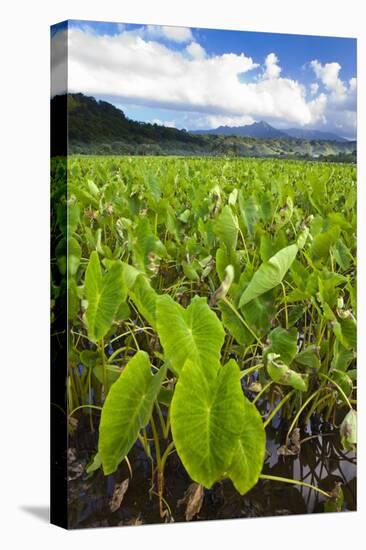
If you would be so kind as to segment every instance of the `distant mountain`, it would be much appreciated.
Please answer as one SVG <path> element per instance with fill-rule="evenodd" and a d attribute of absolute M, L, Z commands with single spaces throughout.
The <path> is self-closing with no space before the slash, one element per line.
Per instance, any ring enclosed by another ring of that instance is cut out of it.
<path fill-rule="evenodd" d="M 263 121 L 259 121 L 249 125 L 235 127 L 225 126 L 219 126 L 218 128 L 207 130 L 199 130 L 191 131 L 191 133 L 205 135 L 205 134 L 216 135 L 251 137 L 258 139 L 288 139 L 323 140 L 328 141 L 347 142 L 348 140 L 332 133 L 305 129 L 292 128 L 281 130 L 275 128 L 269 124 Z"/>
<path fill-rule="evenodd" d="M 288 137 L 286 133 L 275 128 L 263 121 L 255 122 L 253 124 L 235 127 L 225 126 L 220 126 L 216 129 L 204 130 L 197 130 L 190 132 L 196 134 L 201 134 L 222 135 L 231 136 L 250 137 L 258 139 L 283 139 Z"/>
<path fill-rule="evenodd" d="M 321 140 L 342 142 L 344 143 L 350 141 L 333 133 L 307 129 L 291 128 L 283 130 L 287 135 L 296 139 Z"/>
<path fill-rule="evenodd" d="M 223 134 L 213 135 L 216 131 L 200 134 L 194 133 L 158 125 L 131 120 L 119 109 L 109 103 L 79 93 L 55 96 L 51 101 L 51 115 L 53 122 L 52 156 L 65 154 L 66 146 L 66 119 L 68 136 L 67 148 L 69 154 L 126 155 L 166 155 L 254 157 L 328 160 L 342 162 L 355 162 L 357 142 L 328 141 L 323 139 L 296 139 L 264 122 L 256 123 L 239 128 L 221 127 Z M 233 136 L 232 129 L 238 134 Z"/>

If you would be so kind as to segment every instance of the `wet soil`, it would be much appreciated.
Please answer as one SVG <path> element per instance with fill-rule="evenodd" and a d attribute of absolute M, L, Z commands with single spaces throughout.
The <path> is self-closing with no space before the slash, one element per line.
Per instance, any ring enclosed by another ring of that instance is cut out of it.
<path fill-rule="evenodd" d="M 134 471 L 120 507 L 112 513 L 110 505 L 116 486 L 131 476 L 125 461 L 114 475 L 106 476 L 99 469 L 91 475 L 86 474 L 86 468 L 96 451 L 97 443 L 97 431 L 91 432 L 88 415 L 81 414 L 78 419 L 78 427 L 70 437 L 68 477 L 69 528 L 84 528 L 126 525 L 134 525 L 185 521 L 185 506 L 179 502 L 192 482 L 174 452 L 166 462 L 164 497 L 171 513 L 160 518 L 159 500 L 152 485 L 151 463 L 138 441 L 128 456 Z M 340 444 L 338 430 L 328 423 L 324 423 L 314 418 L 307 426 L 302 426 L 300 434 L 302 441 L 300 455 L 284 456 L 278 454 L 278 449 L 285 443 L 287 425 L 276 417 L 267 429 L 267 450 L 263 474 L 297 479 L 331 492 L 339 481 L 344 494 L 343 511 L 356 511 L 356 458 L 353 452 L 345 453 Z M 261 479 L 254 488 L 242 497 L 238 494 L 229 479 L 216 484 L 209 490 L 205 490 L 201 509 L 192 521 L 275 516 L 299 514 L 324 513 L 325 497 L 309 488 Z"/>

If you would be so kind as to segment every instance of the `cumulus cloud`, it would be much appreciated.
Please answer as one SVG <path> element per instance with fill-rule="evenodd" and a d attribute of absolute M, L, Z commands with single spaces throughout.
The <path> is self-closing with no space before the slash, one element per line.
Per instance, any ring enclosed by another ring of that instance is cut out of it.
<path fill-rule="evenodd" d="M 184 49 L 171 48 L 157 40 L 156 33 L 166 33 L 165 27 L 154 27 L 154 30 L 126 31 L 118 35 L 100 36 L 81 29 L 73 28 L 69 30 L 69 60 L 68 75 L 70 92 L 81 92 L 92 95 L 114 96 L 121 102 L 228 117 L 250 117 L 254 119 L 270 119 L 303 125 L 315 122 L 321 116 L 319 102 L 316 109 L 313 103 L 306 100 L 306 88 L 297 81 L 279 76 L 281 72 L 277 56 L 272 52 L 266 57 L 264 77 L 243 82 L 242 75 L 260 67 L 252 58 L 244 54 L 225 53 L 221 55 L 207 56 L 202 46 L 192 39 Z M 188 38 L 181 34 L 180 40 Z"/>
<path fill-rule="evenodd" d="M 271 52 L 273 53 L 268 54 L 265 60 L 265 67 L 264 78 L 272 79 L 275 78 L 279 78 L 280 74 L 282 70 L 280 66 L 278 65 L 278 61 L 279 61 L 275 53 Z"/>
<path fill-rule="evenodd" d="M 150 38 L 156 38 L 154 39 L 164 38 L 174 42 L 181 43 L 185 43 L 193 40 L 193 36 L 190 28 L 184 27 L 166 26 L 150 25 L 141 28 L 144 34 L 144 35 Z"/>
<path fill-rule="evenodd" d="M 189 55 L 192 59 L 203 59 L 207 56 L 205 50 L 199 43 L 195 42 L 191 42 L 186 48 L 186 50 Z"/>
<path fill-rule="evenodd" d="M 332 92 L 335 99 L 343 99 L 346 93 L 346 87 L 342 80 L 338 77 L 341 69 L 341 65 L 336 62 L 322 64 L 317 60 L 311 60 L 310 65 L 318 79 L 322 82 L 327 89 Z"/>
<path fill-rule="evenodd" d="M 270 51 L 261 66 L 246 53 L 224 53 L 220 55 L 209 55 L 188 28 L 147 25 L 129 30 L 122 25 L 117 35 L 99 35 L 86 27 L 68 29 L 68 91 L 115 98 L 115 103 L 165 109 L 172 113 L 163 124 L 191 129 L 216 127 L 222 125 L 238 126 L 262 119 L 283 128 L 290 125 L 317 127 L 328 129 L 342 128 L 342 135 L 355 135 L 357 78 L 351 78 L 348 82 L 341 80 L 341 65 L 336 62 L 324 64 L 315 59 L 308 63 L 318 80 L 306 86 L 296 80 L 282 76 L 282 69 L 276 53 Z M 66 40 L 65 31 L 60 31 L 52 39 L 61 42 Z M 64 89 L 56 83 L 52 93 L 64 93 Z M 58 61 L 54 66 L 61 68 Z"/>
<path fill-rule="evenodd" d="M 323 64 L 317 60 L 311 60 L 310 65 L 319 81 L 321 82 L 328 93 L 321 118 L 321 121 L 325 129 L 338 133 L 347 137 L 354 137 L 356 133 L 357 119 L 356 111 L 357 97 L 357 80 L 355 77 L 346 82 L 341 79 L 341 65 L 337 62 L 327 63 Z"/>

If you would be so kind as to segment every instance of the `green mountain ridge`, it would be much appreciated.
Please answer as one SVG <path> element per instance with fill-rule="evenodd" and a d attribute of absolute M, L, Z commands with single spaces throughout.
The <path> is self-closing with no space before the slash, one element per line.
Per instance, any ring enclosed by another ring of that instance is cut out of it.
<path fill-rule="evenodd" d="M 342 142 L 277 137 L 268 139 L 227 135 L 198 134 L 159 125 L 134 121 L 126 117 L 122 111 L 106 101 L 99 101 L 94 98 L 79 93 L 53 97 L 51 101 L 51 117 L 55 120 L 59 120 L 65 110 L 65 98 L 67 101 L 68 154 L 136 155 L 236 156 L 245 157 L 271 157 L 315 159 L 347 162 L 356 160 L 356 141 Z M 56 145 L 51 155 L 61 154 Z"/>

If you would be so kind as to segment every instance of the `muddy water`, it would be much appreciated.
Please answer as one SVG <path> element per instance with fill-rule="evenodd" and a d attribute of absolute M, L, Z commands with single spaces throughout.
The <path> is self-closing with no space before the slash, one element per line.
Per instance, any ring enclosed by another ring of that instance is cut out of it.
<path fill-rule="evenodd" d="M 133 475 L 119 509 L 111 513 L 110 502 L 116 485 L 130 476 L 125 462 L 115 474 L 105 477 L 100 470 L 89 476 L 84 471 L 96 449 L 97 433 L 90 433 L 88 416 L 79 416 L 78 428 L 70 440 L 69 485 L 69 506 L 70 528 L 80 528 L 157 523 L 168 521 L 185 521 L 185 506 L 179 503 L 191 481 L 174 452 L 166 463 L 164 496 L 171 511 L 171 516 L 161 520 L 159 512 L 159 501 L 151 489 L 151 465 L 138 442 L 129 456 L 133 469 Z M 344 453 L 340 444 L 338 433 L 331 425 L 314 420 L 301 430 L 301 440 L 313 436 L 302 444 L 299 456 L 279 456 L 277 450 L 284 444 L 287 426 L 276 417 L 271 426 L 267 428 L 267 451 L 263 473 L 300 480 L 317 486 L 329 492 L 334 488 L 336 482 L 341 482 L 344 495 L 343 511 L 356 511 L 356 461 L 353 452 Z M 193 521 L 217 519 L 260 517 L 296 514 L 323 513 L 324 496 L 307 488 L 261 479 L 256 486 L 244 496 L 240 496 L 229 481 L 217 483 L 209 490 L 205 490 L 202 508 Z"/>

